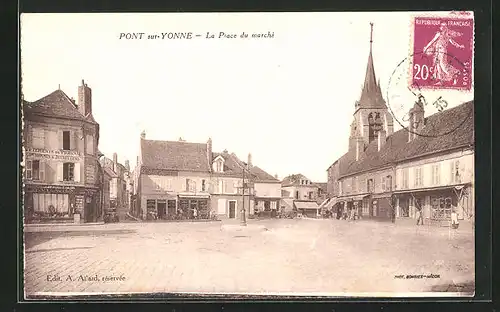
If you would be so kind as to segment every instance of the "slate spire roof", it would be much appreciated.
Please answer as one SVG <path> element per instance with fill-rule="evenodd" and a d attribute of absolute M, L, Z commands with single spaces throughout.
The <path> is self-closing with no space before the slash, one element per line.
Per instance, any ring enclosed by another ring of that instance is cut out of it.
<path fill-rule="evenodd" d="M 377 82 L 374 68 L 374 64 L 372 52 L 372 34 L 370 40 L 370 47 L 365 77 L 360 98 L 360 99 L 357 103 L 356 108 L 387 108 L 384 100 L 382 94 L 380 86 L 380 82 Z M 373 30 L 373 24 L 371 24 L 372 32 Z"/>

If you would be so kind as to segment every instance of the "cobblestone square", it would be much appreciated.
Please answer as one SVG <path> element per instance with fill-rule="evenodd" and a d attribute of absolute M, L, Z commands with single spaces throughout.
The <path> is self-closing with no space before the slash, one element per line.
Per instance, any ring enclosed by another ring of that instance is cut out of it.
<path fill-rule="evenodd" d="M 414 292 L 474 292 L 474 232 L 465 225 L 453 232 L 448 228 L 383 223 L 371 221 L 313 220 L 279 220 L 249 221 L 247 229 L 239 230 L 238 223 L 230 224 L 222 222 L 184 223 L 124 223 L 100 225 L 45 228 L 41 227 L 26 229 L 25 252 L 25 295 L 58 295 L 72 293 L 139 293 L 143 292 L 182 293 L 196 292 L 202 293 L 301 294 L 345 294 L 371 293 L 378 296 Z"/>

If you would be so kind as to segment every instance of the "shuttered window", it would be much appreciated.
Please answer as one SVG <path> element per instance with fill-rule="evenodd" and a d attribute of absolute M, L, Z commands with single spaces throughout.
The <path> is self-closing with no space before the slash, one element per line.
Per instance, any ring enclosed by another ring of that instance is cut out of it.
<path fill-rule="evenodd" d="M 45 131 L 43 130 L 45 129 L 33 127 L 35 128 L 32 128 L 32 144 L 33 148 L 37 148 L 41 149 L 45 148 Z"/>
<path fill-rule="evenodd" d="M 63 144 L 63 150 L 70 150 L 71 146 L 71 140 L 70 131 L 63 131 L 63 136 L 62 140 Z"/>

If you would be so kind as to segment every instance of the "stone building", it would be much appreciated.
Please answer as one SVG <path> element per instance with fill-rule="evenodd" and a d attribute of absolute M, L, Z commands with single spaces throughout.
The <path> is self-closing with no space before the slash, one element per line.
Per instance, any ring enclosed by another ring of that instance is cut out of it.
<path fill-rule="evenodd" d="M 320 213 L 320 204 L 324 201 L 325 197 L 322 191 L 322 186 L 315 183 L 302 174 L 299 173 L 290 175 L 284 178 L 281 183 L 282 203 L 281 201 L 282 209 L 287 210 L 291 209 L 310 217 L 317 217 Z"/>
<path fill-rule="evenodd" d="M 468 102 L 432 115 L 425 117 L 425 106 L 420 102 L 416 102 L 408 112 L 409 120 L 406 128 L 394 132 L 392 117 L 383 98 L 380 86 L 376 81 L 372 55 L 371 41 L 365 80 L 360 99 L 354 106 L 354 112 L 349 141 L 348 151 L 328 168 L 328 193 L 334 212 L 355 209 L 361 217 L 383 220 L 401 221 L 415 218 L 417 209 L 422 209 L 427 223 L 447 223 L 450 219 L 451 210 L 457 210 L 460 219 L 473 219 L 474 211 L 474 172 L 473 168 L 474 150 L 473 102 Z"/>
<path fill-rule="evenodd" d="M 278 185 L 275 179 L 260 169 L 238 159 L 234 153 L 230 153 L 226 150 L 221 153 L 213 152 L 211 138 L 205 143 L 196 143 L 186 142 L 181 139 L 177 141 L 148 140 L 143 131 L 140 141 L 140 154 L 134 176 L 134 187 L 137 193 L 133 196 L 135 203 L 132 210 L 135 216 L 145 219 L 150 215 L 155 215 L 159 218 L 173 218 L 179 215 L 183 218 L 193 218 L 195 209 L 198 218 L 208 218 L 214 213 L 220 218 L 240 218 L 243 209 L 247 216 L 254 213 L 256 184 L 258 189 L 268 184 Z M 263 192 L 261 200 L 273 198 L 280 192 Z"/>
<path fill-rule="evenodd" d="M 101 159 L 101 166 L 103 167 L 107 177 L 109 177 L 109 208 L 115 208 L 121 221 L 125 218 L 130 209 L 129 205 L 130 197 L 128 184 L 130 183 L 130 171 L 128 160 L 125 161 L 125 165 L 120 164 L 118 161 L 118 157 L 117 153 L 113 153 L 113 160 L 105 157 Z"/>
<path fill-rule="evenodd" d="M 82 85 L 78 87 L 78 104 L 61 90 L 57 90 L 42 98 L 33 102 L 23 101 L 23 112 L 24 126 L 23 130 L 24 164 L 23 180 L 24 184 L 24 215 L 26 223 L 39 222 L 94 222 L 102 218 L 102 192 L 102 177 L 100 173 L 98 159 L 99 125 L 92 116 L 92 94 L 91 89 L 82 79 Z"/>

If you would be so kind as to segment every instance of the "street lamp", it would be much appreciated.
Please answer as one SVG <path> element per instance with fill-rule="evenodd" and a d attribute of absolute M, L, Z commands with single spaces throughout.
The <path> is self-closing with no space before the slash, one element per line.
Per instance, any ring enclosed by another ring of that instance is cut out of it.
<path fill-rule="evenodd" d="M 247 225 L 246 221 L 245 210 L 245 168 L 243 168 L 242 173 L 242 215 L 240 224 L 241 226 L 245 226 Z"/>

